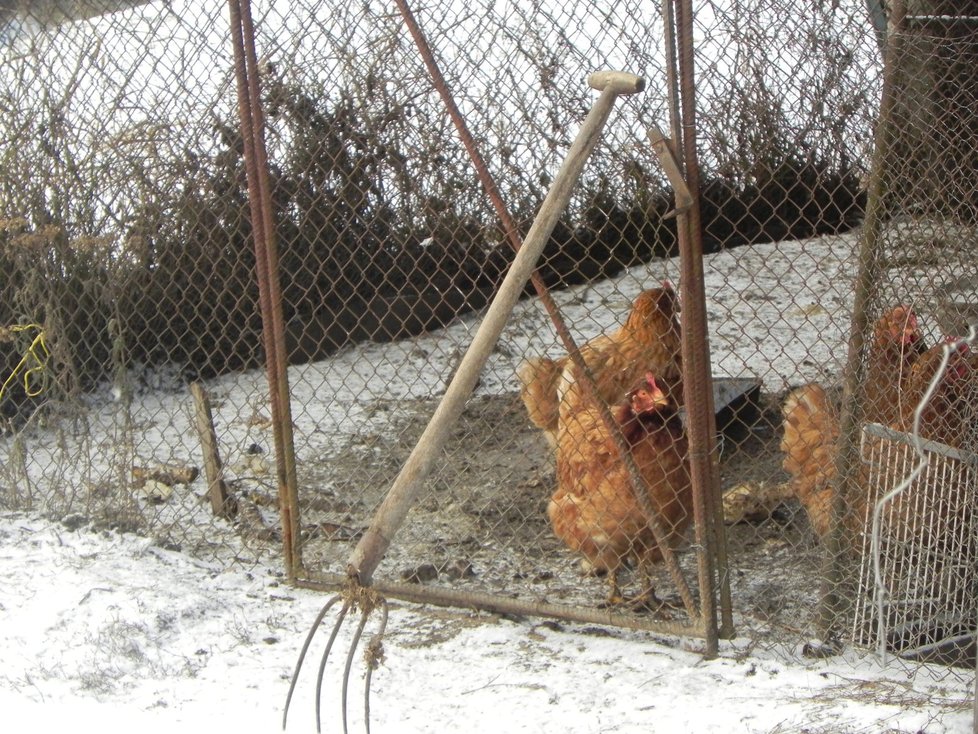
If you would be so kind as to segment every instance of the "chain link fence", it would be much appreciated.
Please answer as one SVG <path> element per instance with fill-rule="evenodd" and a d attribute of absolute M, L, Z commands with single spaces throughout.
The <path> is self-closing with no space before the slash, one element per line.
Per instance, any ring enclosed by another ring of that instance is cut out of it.
<path fill-rule="evenodd" d="M 880 117 L 853 304 L 853 337 L 843 386 L 844 408 L 827 399 L 828 427 L 794 454 L 793 488 L 810 518 L 818 517 L 827 550 L 824 622 L 845 628 L 855 608 L 852 633 L 858 640 L 905 659 L 968 665 L 974 661 L 975 626 L 973 541 L 975 409 L 974 353 L 976 212 L 974 140 L 976 16 L 947 15 L 948 8 L 912 3 L 893 7 Z M 808 472 L 810 448 L 837 456 L 840 478 Z M 802 445 L 803 400 L 784 410 L 793 426 L 784 436 Z"/>
<path fill-rule="evenodd" d="M 718 432 L 717 461 L 735 630 L 765 645 L 789 646 L 838 631 L 848 641 L 859 594 L 844 569 L 858 556 L 864 525 L 844 519 L 867 505 L 859 431 L 868 422 L 905 432 L 909 390 L 874 377 L 874 324 L 894 306 L 905 306 L 896 341 L 929 346 L 962 331 L 975 312 L 975 22 L 938 8 L 893 9 L 885 77 L 880 33 L 862 1 L 812 5 L 783 0 L 696 3 L 693 21 L 703 267 Z M 138 529 L 174 546 L 230 564 L 281 551 L 283 542 L 272 422 L 227 7 L 222 3 L 146 2 L 77 21 L 4 10 L 1 92 L 0 355 L 3 370 L 0 504 L 34 509 L 76 522 Z M 513 256 L 504 231 L 402 19 L 388 4 L 255 1 L 254 18 L 284 319 L 298 492 L 295 577 L 303 583 L 333 583 L 438 404 Z M 519 230 L 525 234 L 594 95 L 584 80 L 595 69 L 620 68 L 646 77 L 646 92 L 620 101 L 537 267 L 578 345 L 618 332 L 642 292 L 681 278 L 673 190 L 648 141 L 649 127 L 667 128 L 678 99 L 670 93 L 669 35 L 657 4 L 624 2 L 607 7 L 569 0 L 559 3 L 431 3 L 415 10 L 454 99 Z M 626 532 L 630 550 L 614 564 L 625 595 L 653 585 L 663 607 L 605 606 L 609 587 L 596 558 L 558 529 L 568 493 L 560 456 L 592 466 L 601 444 L 539 429 L 518 375 L 523 366 L 567 355 L 547 313 L 528 287 L 377 577 L 413 599 L 444 593 L 491 607 L 502 600 L 640 627 L 667 620 L 688 624 L 674 579 L 646 557 L 645 527 Z M 695 541 L 686 493 L 672 487 L 679 559 L 688 579 L 695 575 Z M 615 416 L 634 408 L 632 384 L 605 395 Z M 975 569 L 960 566 L 951 594 L 968 596 Z M 205 387 L 211 412 L 191 398 L 191 383 Z"/>

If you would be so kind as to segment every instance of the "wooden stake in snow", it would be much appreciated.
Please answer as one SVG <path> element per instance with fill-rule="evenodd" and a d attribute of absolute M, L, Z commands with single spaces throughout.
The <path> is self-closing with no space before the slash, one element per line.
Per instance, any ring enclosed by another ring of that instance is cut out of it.
<path fill-rule="evenodd" d="M 200 383 L 194 382 L 189 386 L 194 400 L 196 423 L 201 442 L 205 474 L 208 485 L 208 492 L 214 516 L 230 519 L 232 513 L 228 498 L 227 486 L 224 481 L 222 467 L 209 399 Z"/>

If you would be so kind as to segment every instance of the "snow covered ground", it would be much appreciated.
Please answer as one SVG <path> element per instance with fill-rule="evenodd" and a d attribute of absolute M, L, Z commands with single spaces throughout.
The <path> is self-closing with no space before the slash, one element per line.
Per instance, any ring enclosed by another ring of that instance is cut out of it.
<path fill-rule="evenodd" d="M 261 732 L 278 730 L 292 670 L 306 632 L 325 600 L 324 594 L 288 587 L 275 558 L 234 565 L 172 551 L 149 539 L 78 522 L 74 515 L 59 523 L 34 514 L 0 512 L 0 709 L 5 731 L 54 731 L 96 728 L 101 732 L 212 731 Z M 393 608 L 385 642 L 386 661 L 374 675 L 371 700 L 373 732 L 582 732 L 971 732 L 971 682 L 940 669 L 915 672 L 854 651 L 830 660 L 806 660 L 795 646 L 756 648 L 748 638 L 722 643 L 719 659 L 703 660 L 696 640 L 669 639 L 650 634 L 401 604 Z M 834 377 L 844 356 L 853 236 L 738 248 L 709 257 L 706 272 L 715 374 L 740 375 L 749 364 L 771 392 L 805 380 Z M 478 322 L 473 316 L 440 332 L 399 343 L 359 345 L 316 364 L 291 368 L 290 379 L 303 413 L 297 420 L 297 442 L 301 450 L 322 454 L 328 447 L 321 437 L 364 428 L 379 393 L 430 399 L 442 392 L 459 344 Z M 161 461 L 188 459 L 197 451 L 183 392 L 143 389 L 132 406 L 140 429 L 136 455 Z M 636 267 L 611 281 L 571 289 L 556 296 L 579 337 L 589 337 L 612 324 L 591 318 L 598 314 L 618 318 L 634 295 L 651 281 L 679 276 L 675 261 Z M 520 303 L 478 389 L 491 394 L 513 389 L 512 372 L 521 355 L 560 350 L 541 308 L 532 301 Z M 257 372 L 212 380 L 217 423 L 228 428 L 222 447 L 230 467 L 254 438 L 255 396 L 264 378 Z M 314 731 L 314 688 L 323 632 L 306 662 L 291 708 L 288 731 Z M 323 730 L 338 730 L 341 668 L 352 625 L 345 625 L 324 679 Z M 29 470 L 36 471 L 35 492 L 66 476 L 47 469 L 45 460 L 65 462 L 64 444 L 34 433 Z M 109 399 L 93 406 L 92 431 L 104 425 L 106 436 L 85 437 L 94 446 L 111 445 L 117 407 Z M 351 692 L 351 730 L 362 730 L 361 665 L 357 656 Z M 319 385 L 335 386 L 327 402 L 316 392 Z M 2 443 L 0 456 L 7 463 L 9 443 Z"/>
<path fill-rule="evenodd" d="M 133 535 L 77 529 L 19 513 L 0 514 L 0 703 L 6 731 L 56 731 L 144 732 L 279 731 L 288 682 L 304 636 L 324 600 L 323 594 L 287 587 L 273 565 L 223 571 Z M 372 678 L 371 717 L 374 732 L 718 732 L 971 732 L 971 691 L 967 685 L 922 671 L 914 677 L 854 654 L 830 662 L 804 660 L 792 652 L 753 651 L 745 640 L 723 643 L 719 659 L 702 660 L 697 641 L 668 640 L 645 634 L 410 606 L 393 608 L 385 642 L 386 660 Z M 325 634 L 320 634 L 304 667 L 291 708 L 288 731 L 314 731 L 314 681 Z M 352 625 L 347 625 L 324 675 L 323 730 L 339 731 L 341 662 Z M 358 655 L 352 678 L 350 722 L 353 731 L 362 730 L 362 669 Z"/>

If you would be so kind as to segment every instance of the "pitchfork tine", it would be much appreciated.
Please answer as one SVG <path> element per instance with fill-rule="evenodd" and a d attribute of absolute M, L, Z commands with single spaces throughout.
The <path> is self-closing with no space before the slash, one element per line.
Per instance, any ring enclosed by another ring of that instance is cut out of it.
<path fill-rule="evenodd" d="M 317 675 L 315 694 L 316 731 L 321 733 L 321 696 L 325 669 L 339 632 L 351 610 L 357 608 L 361 610 L 360 619 L 351 641 L 344 668 L 342 687 L 342 717 L 344 734 L 348 734 L 348 692 L 354 654 L 361 640 L 368 620 L 375 609 L 380 609 L 381 615 L 377 632 L 371 637 L 364 654 L 366 668 L 364 700 L 365 727 L 368 734 L 370 730 L 370 709 L 369 698 L 372 672 L 383 660 L 383 637 L 386 631 L 389 613 L 387 601 L 381 596 L 353 582 L 344 592 L 331 598 L 321 610 L 307 636 L 299 656 L 287 696 L 283 718 L 283 730 L 286 726 L 290 704 L 302 665 L 313 638 L 321 626 L 327 612 L 342 599 L 343 603 L 322 655 Z"/>
<path fill-rule="evenodd" d="M 370 607 L 364 606 L 361 613 L 361 618 L 350 645 L 348 652 L 344 670 L 342 685 L 342 698 L 341 705 L 344 734 L 348 734 L 347 717 L 348 705 L 348 695 L 349 679 L 354 655 L 371 612 Z"/>
<path fill-rule="evenodd" d="M 383 657 L 383 637 L 385 633 L 388 619 L 388 604 L 383 597 L 380 601 L 381 619 L 377 633 L 372 637 L 366 648 L 366 663 L 367 667 L 364 694 L 364 705 L 366 732 L 370 734 L 370 705 L 369 700 L 371 679 L 373 670 L 378 666 Z"/>
<path fill-rule="evenodd" d="M 282 726 L 284 731 L 286 728 L 288 715 L 290 704 L 304 660 L 313 638 L 314 637 L 327 613 L 342 597 L 338 595 L 331 598 L 323 607 L 316 618 L 307 636 L 297 661 L 296 666 L 290 684 L 284 709 Z"/>
<path fill-rule="evenodd" d="M 315 712 L 317 733 L 321 732 L 321 693 L 324 673 L 328 658 L 338 633 L 353 603 L 353 598 L 346 598 L 337 620 L 334 626 L 322 656 L 317 676 L 315 702 Z M 346 729 L 344 716 L 344 732 Z"/>

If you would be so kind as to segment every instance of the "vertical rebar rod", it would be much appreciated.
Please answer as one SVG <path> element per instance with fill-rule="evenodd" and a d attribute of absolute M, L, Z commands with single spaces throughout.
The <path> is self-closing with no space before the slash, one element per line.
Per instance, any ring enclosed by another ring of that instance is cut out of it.
<path fill-rule="evenodd" d="M 862 419 L 861 411 L 865 390 L 865 362 L 863 358 L 872 305 L 879 287 L 881 274 L 880 243 L 883 218 L 883 179 L 892 141 L 892 117 L 895 104 L 894 90 L 898 57 L 902 43 L 902 26 L 905 9 L 903 0 L 894 0 L 891 10 L 890 28 L 888 32 L 880 106 L 863 229 L 863 236 L 858 256 L 857 273 L 843 393 L 843 409 L 841 414 L 836 463 L 835 489 L 832 499 L 830 528 L 824 540 L 820 596 L 816 624 L 820 635 L 827 640 L 837 632 L 845 614 L 843 595 L 839 593 L 845 572 L 844 565 L 850 543 L 846 537 L 844 520 L 850 505 L 849 499 L 858 490 L 854 485 L 856 465 L 859 460 L 859 437 Z"/>
<path fill-rule="evenodd" d="M 682 317 L 682 348 L 684 372 L 684 397 L 687 416 L 690 468 L 693 485 L 697 543 L 701 606 L 706 642 L 706 657 L 715 657 L 718 651 L 717 608 L 714 582 L 720 570 L 721 589 L 728 586 L 723 522 L 717 520 L 718 503 L 718 467 L 714 450 L 716 430 L 707 325 L 704 281 L 698 157 L 696 149 L 696 110 L 692 0 L 677 0 L 675 17 L 681 127 L 681 146 L 687 186 L 692 196 L 692 204 L 677 220 L 681 259 Z"/>
<path fill-rule="evenodd" d="M 523 243 L 517 226 L 500 194 L 498 187 L 461 112 L 458 107 L 424 34 L 406 0 L 394 0 L 432 78 L 433 85 L 441 98 L 472 162 L 477 175 L 487 194 L 502 224 L 506 240 L 514 251 L 519 251 Z M 583 361 L 577 359 L 578 349 L 560 312 L 541 276 L 535 270 L 529 279 L 549 316 L 562 343 L 573 361 L 581 367 Z M 594 382 L 586 378 L 583 382 L 586 389 L 590 392 Z"/>
<path fill-rule="evenodd" d="M 682 148 L 682 119 L 680 105 L 679 81 L 676 36 L 676 24 L 673 4 L 676 0 L 662 0 L 662 12 L 664 28 L 664 38 L 666 57 L 666 78 L 670 131 L 673 142 L 673 154 L 685 179 L 685 167 Z"/>
<path fill-rule="evenodd" d="M 294 582 L 300 558 L 296 544 L 298 538 L 297 487 L 284 329 L 276 236 L 264 135 L 264 123 L 258 79 L 257 60 L 249 0 L 229 0 L 230 24 L 234 57 L 241 131 L 242 135 L 263 330 L 267 376 L 270 393 L 283 541 L 284 562 L 289 580 Z"/>

